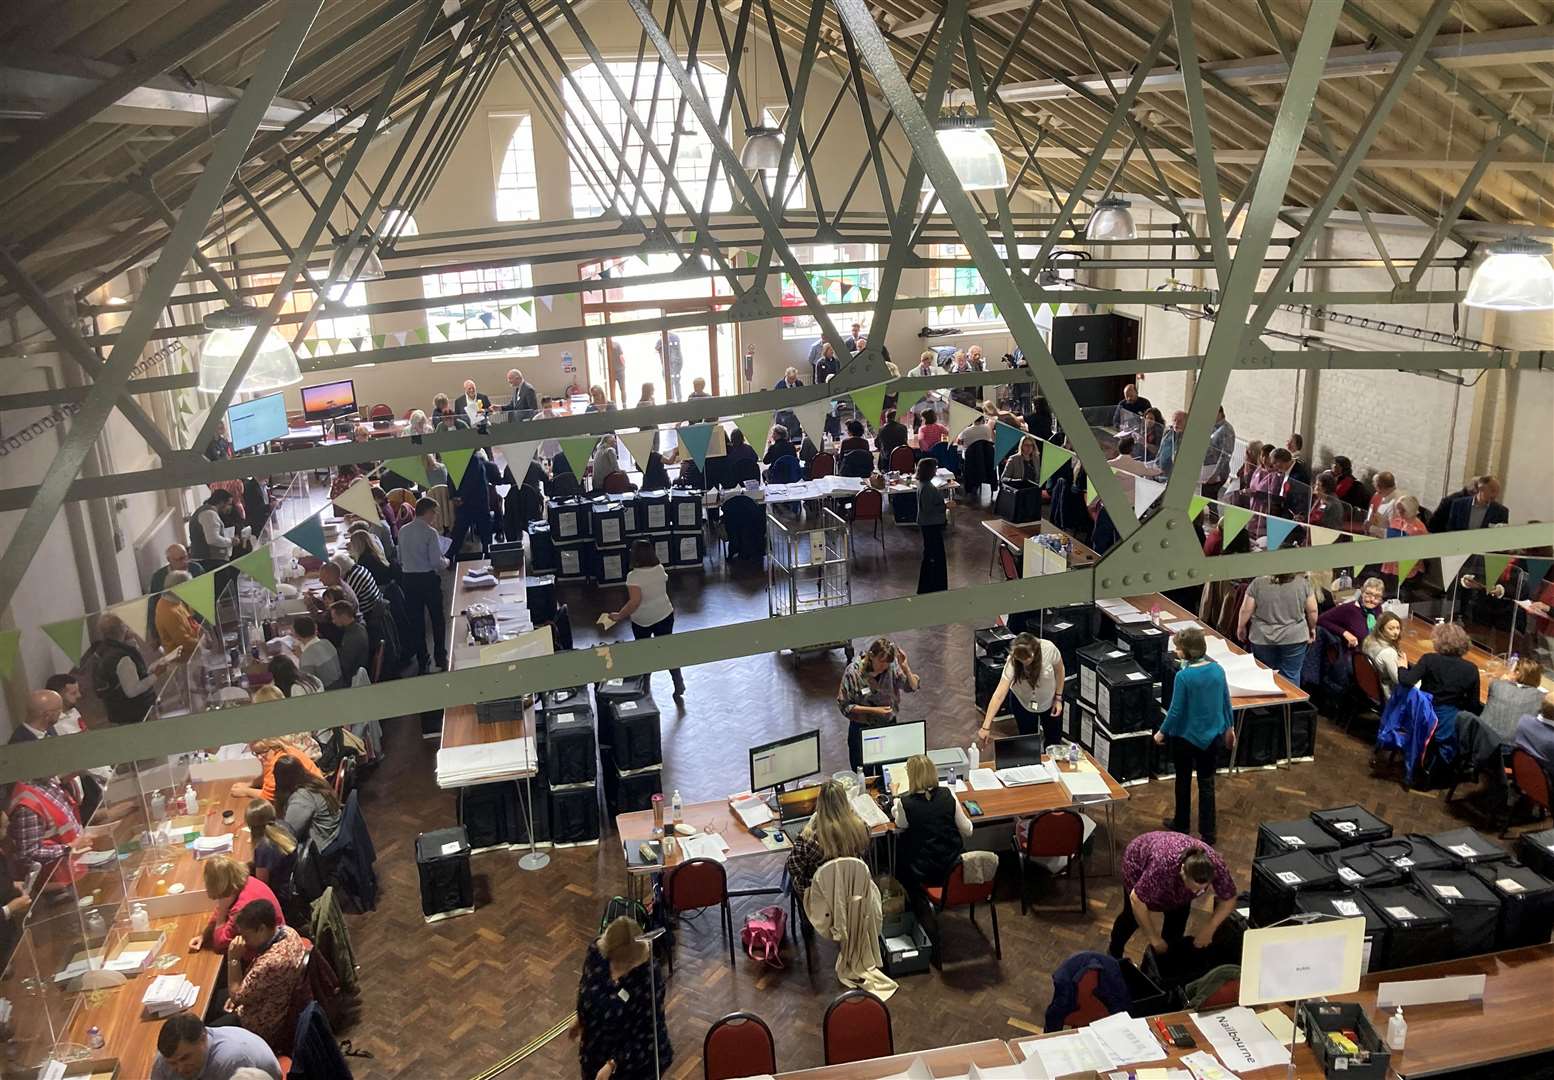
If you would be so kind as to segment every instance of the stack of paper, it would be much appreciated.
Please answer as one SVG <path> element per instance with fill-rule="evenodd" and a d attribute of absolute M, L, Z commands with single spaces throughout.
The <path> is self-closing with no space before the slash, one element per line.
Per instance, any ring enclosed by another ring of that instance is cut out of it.
<path fill-rule="evenodd" d="M 1077 802 L 1105 800 L 1109 795 L 1109 789 L 1105 778 L 1097 772 L 1073 771 L 1060 771 L 1059 778 L 1073 800 Z"/>
<path fill-rule="evenodd" d="M 472 570 L 466 572 L 462 580 L 465 588 L 486 588 L 495 587 L 498 583 L 496 577 L 488 571 Z"/>
<path fill-rule="evenodd" d="M 74 861 L 82 867 L 93 868 L 105 865 L 114 861 L 117 857 L 117 851 L 111 848 L 106 850 L 99 850 L 91 849 L 74 854 Z"/>
<path fill-rule="evenodd" d="M 996 771 L 988 768 L 978 768 L 970 771 L 967 778 L 969 787 L 974 790 L 994 790 L 1002 786 Z"/>
<path fill-rule="evenodd" d="M 720 834 L 697 833 L 678 841 L 684 859 L 709 858 L 723 863 L 729 847 Z"/>
<path fill-rule="evenodd" d="M 873 829 L 887 824 L 889 820 L 879 806 L 875 799 L 866 793 L 862 793 L 853 795 L 850 801 L 854 810 L 868 828 Z"/>
<path fill-rule="evenodd" d="M 1241 696 L 1274 696 L 1282 693 L 1274 677 L 1273 671 L 1260 665 L 1250 654 L 1227 654 L 1215 657 L 1224 669 L 1230 693 Z"/>
<path fill-rule="evenodd" d="M 106 970 L 128 973 L 138 973 L 152 957 L 155 951 L 154 947 L 123 949 L 105 964 Z"/>
<path fill-rule="evenodd" d="M 160 975 L 152 979 L 145 992 L 142 1003 L 145 1014 L 152 1018 L 164 1018 L 192 1008 L 198 996 L 198 987 L 181 974 Z"/>
<path fill-rule="evenodd" d="M 1193 1014 L 1191 1019 L 1223 1063 L 1233 1072 L 1248 1072 L 1286 1064 L 1290 1059 L 1290 1049 L 1273 1036 L 1249 1007 L 1237 1006 L 1216 1012 Z"/>
<path fill-rule="evenodd" d="M 1009 787 L 1024 786 L 1052 782 L 1055 778 L 1046 764 L 1038 762 L 1033 764 L 996 770 L 995 777 L 1002 784 Z"/>
<path fill-rule="evenodd" d="M 233 849 L 233 834 L 221 834 L 221 835 L 196 837 L 189 846 L 196 859 L 202 859 L 218 854 L 230 853 Z"/>
<path fill-rule="evenodd" d="M 730 797 L 730 809 L 747 829 L 756 828 L 774 820 L 775 816 L 765 800 L 749 792 L 743 792 Z"/>
<path fill-rule="evenodd" d="M 436 777 L 439 787 L 455 787 L 476 783 L 521 778 L 535 772 L 537 760 L 533 737 L 525 737 L 483 744 L 441 749 L 437 752 Z"/>
<path fill-rule="evenodd" d="M 1097 601 L 1097 606 L 1116 622 L 1124 624 L 1136 624 L 1150 621 L 1150 614 L 1140 611 L 1126 600 L 1114 599 Z"/>

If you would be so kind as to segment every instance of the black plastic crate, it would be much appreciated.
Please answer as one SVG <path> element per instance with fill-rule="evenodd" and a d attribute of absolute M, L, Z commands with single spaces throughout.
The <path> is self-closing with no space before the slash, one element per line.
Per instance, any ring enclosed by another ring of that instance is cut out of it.
<path fill-rule="evenodd" d="M 594 685 L 594 691 L 601 719 L 603 722 L 608 704 L 613 701 L 639 698 L 649 693 L 649 676 L 644 674 L 626 677 L 619 677 L 599 682 Z"/>
<path fill-rule="evenodd" d="M 1044 620 L 1041 636 L 1057 648 L 1062 659 L 1066 671 L 1075 671 L 1077 664 L 1077 650 L 1087 642 L 1084 630 L 1076 620 L 1059 616 L 1052 616 Z"/>
<path fill-rule="evenodd" d="M 1494 950 L 1501 909 L 1501 900 L 1498 894 L 1469 869 L 1421 870 L 1416 875 L 1416 884 L 1448 913 L 1451 924 L 1451 954 L 1453 958 L 1472 956 Z"/>
<path fill-rule="evenodd" d="M 705 557 L 705 537 L 701 531 L 685 533 L 677 532 L 668 537 L 669 557 L 668 565 L 675 567 L 701 566 Z M 655 549 L 657 539 L 655 536 Z"/>
<path fill-rule="evenodd" d="M 605 760 L 602 766 L 601 775 L 606 811 L 611 818 L 618 814 L 652 809 L 652 797 L 663 793 L 662 768 L 658 765 L 641 769 L 621 769 L 615 760 Z"/>
<path fill-rule="evenodd" d="M 1286 918 L 1295 911 L 1295 897 L 1297 893 L 1310 890 L 1332 890 L 1338 886 L 1337 875 L 1323 859 L 1309 851 L 1297 850 L 1254 859 L 1251 893 L 1251 926 L 1265 927 Z"/>
<path fill-rule="evenodd" d="M 1093 753 L 1096 729 L 1099 725 L 1092 709 L 1081 702 L 1078 707 L 1078 729 L 1073 741 L 1077 742 L 1082 748 Z"/>
<path fill-rule="evenodd" d="M 1183 996 L 1179 988 L 1171 987 L 1158 980 L 1157 975 L 1143 970 L 1129 959 L 1123 958 L 1118 962 L 1123 978 L 1130 992 L 1130 1003 L 1127 1010 L 1130 1016 L 1141 1018 L 1177 1011 L 1184 1006 Z M 1143 959 L 1149 964 L 1153 959 L 1153 952 L 1147 949 Z"/>
<path fill-rule="evenodd" d="M 600 836 L 599 791 L 594 783 L 550 787 L 548 795 L 550 804 L 549 819 L 552 843 L 556 845 L 575 845 L 597 842 Z"/>
<path fill-rule="evenodd" d="M 578 542 L 593 535 L 590 517 L 592 507 L 589 501 L 580 497 L 568 497 L 547 500 L 547 518 L 554 542 L 559 545 Z"/>
<path fill-rule="evenodd" d="M 705 512 L 703 494 L 698 491 L 676 488 L 669 491 L 669 515 L 670 527 L 678 532 L 700 531 L 703 526 Z"/>
<path fill-rule="evenodd" d="M 1545 878 L 1554 879 L 1554 828 L 1523 834 L 1517 839 L 1516 856 L 1519 861 Z"/>
<path fill-rule="evenodd" d="M 1386 1080 L 1390 1066 L 1390 1053 L 1361 1004 L 1341 1002 L 1309 1001 L 1301 1004 L 1300 1030 L 1306 1032 L 1308 1044 L 1327 1078 L 1341 1077 L 1345 1080 Z M 1353 1041 L 1359 1052 L 1352 1056 L 1326 1036 L 1344 1032 L 1354 1032 Z"/>
<path fill-rule="evenodd" d="M 638 527 L 638 516 L 636 508 L 637 493 L 633 492 L 625 492 L 608 495 L 609 501 L 621 508 L 623 515 L 623 535 L 629 539 L 639 536 L 641 531 Z"/>
<path fill-rule="evenodd" d="M 537 577 L 531 575 L 526 580 L 525 590 L 526 604 L 531 622 L 535 626 L 547 625 L 554 621 L 557 609 L 554 578 L 549 576 Z"/>
<path fill-rule="evenodd" d="M 645 695 L 639 698 L 613 700 L 610 704 L 610 729 L 609 744 L 612 748 L 615 762 L 623 770 L 634 770 L 662 765 L 660 714 L 651 696 Z"/>
<path fill-rule="evenodd" d="M 596 585 L 619 585 L 624 583 L 630 567 L 630 554 L 627 547 L 599 548 L 594 549 L 589 575 Z"/>
<path fill-rule="evenodd" d="M 544 691 L 541 696 L 542 709 L 546 711 L 573 711 L 582 710 L 592 716 L 592 703 L 585 686 L 556 688 Z"/>
<path fill-rule="evenodd" d="M 1253 708 L 1242 711 L 1240 722 L 1240 731 L 1234 753 L 1235 763 L 1241 767 L 1262 768 L 1274 766 L 1281 757 L 1283 744 L 1283 719 L 1281 714 L 1275 710 Z"/>
<path fill-rule="evenodd" d="M 597 752 L 592 712 L 584 706 L 576 709 L 547 710 L 545 714 L 545 743 L 544 758 L 549 776 L 553 784 L 592 783 L 598 775 Z"/>
<path fill-rule="evenodd" d="M 1012 523 L 1027 523 L 1040 521 L 1042 514 L 1042 488 L 1033 481 L 1015 480 L 1004 480 L 999 487 L 995 503 L 995 511 L 999 517 Z"/>
<path fill-rule="evenodd" d="M 1392 826 L 1360 806 L 1353 804 L 1345 806 L 1311 812 L 1311 819 L 1323 828 L 1343 846 L 1352 846 L 1389 838 L 1393 834 Z"/>
<path fill-rule="evenodd" d="M 471 847 L 465 829 L 460 825 L 417 835 L 415 847 L 423 916 L 428 922 L 474 911 L 475 905 L 470 861 Z"/>
<path fill-rule="evenodd" d="M 1438 848 L 1449 856 L 1457 867 L 1465 867 L 1485 862 L 1502 861 L 1510 857 L 1510 853 L 1490 839 L 1470 828 L 1461 828 L 1433 834 L 1429 838 Z"/>
<path fill-rule="evenodd" d="M 1279 744 L 1279 760 L 1314 760 L 1318 726 L 1318 712 L 1307 703 L 1295 703 L 1289 706 L 1290 747 L 1286 749 L 1282 722 L 1278 730 Z"/>
<path fill-rule="evenodd" d="M 466 831 L 470 847 L 477 851 L 506 845 L 515 842 L 520 835 L 519 820 L 522 811 L 518 801 L 518 786 L 510 782 L 468 785 L 458 789 L 458 809 L 459 821 Z"/>
<path fill-rule="evenodd" d="M 1006 659 L 1016 634 L 1006 626 L 999 624 L 991 627 L 976 629 L 973 634 L 973 659 L 979 659 L 985 656 L 995 658 L 1001 661 Z"/>
<path fill-rule="evenodd" d="M 671 531 L 669 496 L 668 491 L 640 491 L 635 502 L 636 516 L 636 528 L 639 533 L 654 533 Z"/>
<path fill-rule="evenodd" d="M 1370 846 L 1342 848 L 1327 853 L 1322 857 L 1333 869 L 1343 887 L 1354 889 L 1400 884 L 1407 878 L 1407 873 L 1382 856 L 1374 852 Z"/>
<path fill-rule="evenodd" d="M 1153 730 L 1156 725 L 1157 710 L 1152 679 L 1136 662 L 1130 658 L 1109 661 L 1100 665 L 1096 673 L 1097 680 L 1095 710 L 1097 722 L 1116 734 Z"/>
<path fill-rule="evenodd" d="M 883 971 L 893 978 L 930 971 L 932 943 L 927 934 L 912 914 L 908 912 L 893 917 L 887 924 L 883 925 L 880 937 L 880 949 Z M 910 947 L 904 944 L 892 945 L 892 939 L 904 939 L 910 941 Z"/>
<path fill-rule="evenodd" d="M 974 682 L 975 702 L 978 709 L 985 710 L 1001 679 L 1008 656 L 999 657 L 988 655 L 976 659 L 974 670 Z"/>
<path fill-rule="evenodd" d="M 1358 917 L 1365 919 L 1364 943 L 1362 957 L 1362 972 L 1370 971 L 1373 961 L 1385 955 L 1388 927 L 1361 893 L 1353 889 L 1303 891 L 1295 896 L 1295 913 L 1300 914 L 1318 914 L 1331 917 L 1351 918 Z"/>
<path fill-rule="evenodd" d="M 1378 961 L 1373 958 L 1372 970 L 1389 970 L 1442 961 L 1450 957 L 1452 948 L 1451 920 L 1444 909 L 1432 899 L 1415 883 L 1363 890 L 1363 895 L 1388 927 L 1386 954 Z"/>
<path fill-rule="evenodd" d="M 529 551 L 529 574 L 554 574 L 559 567 L 554 536 L 550 525 L 543 520 L 529 523 L 527 528 Z"/>
<path fill-rule="evenodd" d="M 1112 775 L 1120 784 L 1149 778 L 1151 765 L 1152 733 L 1148 730 L 1114 733 L 1097 720 L 1092 737 L 1092 745 L 1088 748 L 1101 768 Z"/>
<path fill-rule="evenodd" d="M 1554 882 L 1531 867 L 1512 861 L 1475 865 L 1472 870 L 1501 900 L 1500 918 L 1496 934 L 1496 948 L 1504 949 L 1548 943 L 1554 933 Z"/>
<path fill-rule="evenodd" d="M 1117 644 L 1129 649 L 1136 663 L 1154 679 L 1160 679 L 1168 666 L 1167 658 L 1170 635 L 1164 629 L 1149 622 L 1120 624 L 1117 628 Z"/>
<path fill-rule="evenodd" d="M 521 720 L 524 712 L 523 698 L 522 696 L 475 702 L 475 710 L 478 723 L 490 723 L 511 722 Z"/>
<path fill-rule="evenodd" d="M 1449 868 L 1454 865 L 1452 857 L 1441 851 L 1428 837 L 1421 834 L 1408 834 L 1374 842 L 1366 846 L 1369 850 L 1385 859 L 1398 869 L 1410 876 L 1418 871 Z"/>
<path fill-rule="evenodd" d="M 1077 670 L 1080 677 L 1079 686 L 1079 695 L 1081 700 L 1093 706 L 1096 702 L 1098 682 L 1096 673 L 1099 666 L 1103 663 L 1130 658 L 1130 653 L 1124 648 L 1120 648 L 1115 642 L 1095 641 L 1077 650 Z"/>
<path fill-rule="evenodd" d="M 1338 842 L 1319 826 L 1308 818 L 1281 821 L 1265 822 L 1259 825 L 1256 857 L 1296 850 L 1309 850 L 1318 855 L 1339 849 Z"/>
<path fill-rule="evenodd" d="M 557 561 L 555 575 L 559 581 L 581 581 L 586 579 L 592 567 L 595 549 L 591 542 L 572 544 L 558 544 L 555 549 Z"/>
<path fill-rule="evenodd" d="M 602 547 L 618 547 L 624 545 L 627 535 L 625 506 L 606 500 L 594 503 L 591 508 L 591 534 L 595 543 Z"/>

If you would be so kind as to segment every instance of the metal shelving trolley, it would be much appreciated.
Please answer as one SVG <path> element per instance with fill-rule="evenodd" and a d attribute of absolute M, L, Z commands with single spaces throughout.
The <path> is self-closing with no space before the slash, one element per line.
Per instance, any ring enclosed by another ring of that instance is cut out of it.
<path fill-rule="evenodd" d="M 766 518 L 769 614 L 774 617 L 848 605 L 851 599 L 849 533 L 848 523 L 831 509 L 822 509 L 818 518 L 784 520 L 770 507 Z M 850 661 L 855 650 L 848 640 L 811 646 L 815 652 L 841 648 Z"/>

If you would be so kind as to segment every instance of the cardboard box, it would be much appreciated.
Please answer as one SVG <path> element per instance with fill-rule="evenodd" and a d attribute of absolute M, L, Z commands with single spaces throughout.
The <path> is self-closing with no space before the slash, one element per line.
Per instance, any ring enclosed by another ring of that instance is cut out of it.
<path fill-rule="evenodd" d="M 162 952 L 166 942 L 165 930 L 131 931 L 110 950 L 105 967 L 130 977 L 145 972 Z M 145 953 L 138 961 L 128 966 L 121 966 L 120 958 L 133 953 Z"/>

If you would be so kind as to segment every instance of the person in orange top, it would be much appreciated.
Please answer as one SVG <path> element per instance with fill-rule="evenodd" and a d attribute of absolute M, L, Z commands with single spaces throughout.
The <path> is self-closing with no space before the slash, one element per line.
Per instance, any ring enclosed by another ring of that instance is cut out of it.
<path fill-rule="evenodd" d="M 165 592 L 158 598 L 155 608 L 155 619 L 157 638 L 166 652 L 170 653 L 177 649 L 182 649 L 180 659 L 186 662 L 191 658 L 200 640 L 201 632 L 191 615 L 191 611 L 187 604 L 171 592 Z M 194 579 L 187 571 L 175 571 L 168 574 L 165 583 L 168 589 Z"/>
<path fill-rule="evenodd" d="M 1417 499 L 1411 495 L 1403 495 L 1396 500 L 1388 530 L 1388 537 L 1421 535 L 1429 532 L 1428 527 L 1420 517 Z M 1398 571 L 1398 563 L 1390 562 L 1382 565 L 1383 574 L 1396 576 Z M 1409 577 L 1411 578 L 1423 572 L 1423 560 L 1419 560 L 1418 564 L 1410 570 Z"/>
<path fill-rule="evenodd" d="M 283 756 L 289 755 L 298 759 L 308 771 L 321 780 L 325 779 L 316 764 L 307 753 L 294 743 L 284 739 L 273 738 L 256 740 L 249 744 L 249 750 L 259 758 L 262 775 L 253 783 L 232 785 L 231 794 L 236 797 L 259 798 L 274 801 L 275 783 L 274 770 L 276 762 Z"/>

